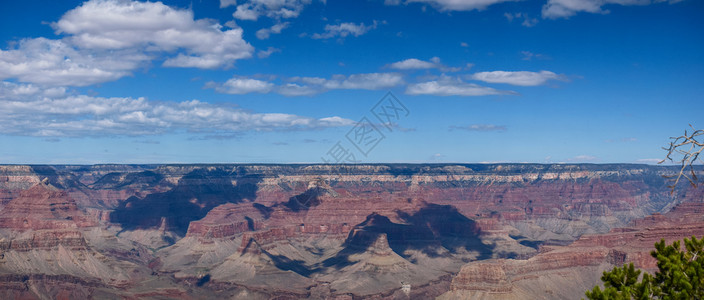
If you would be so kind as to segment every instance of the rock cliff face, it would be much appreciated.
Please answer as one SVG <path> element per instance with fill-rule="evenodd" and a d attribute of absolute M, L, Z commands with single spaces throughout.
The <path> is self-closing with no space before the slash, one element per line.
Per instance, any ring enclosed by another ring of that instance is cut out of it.
<path fill-rule="evenodd" d="M 279 297 L 341 298 L 371 297 L 391 299 L 474 296 L 531 297 L 555 298 L 581 296 L 582 287 L 594 285 L 602 268 L 630 261 L 652 270 L 654 261 L 647 254 L 654 241 L 702 234 L 703 190 L 682 188 L 671 196 L 662 175 L 674 173 L 675 169 L 640 165 L 428 164 L 422 165 L 378 164 L 370 165 L 106 165 L 84 166 L 0 166 L 0 275 L 9 278 L 0 288 L 4 298 L 78 297 L 263 298 Z"/>
<path fill-rule="evenodd" d="M 0 293 L 10 299 L 14 298 L 55 297 L 90 297 L 96 288 L 125 286 L 130 281 L 126 271 L 118 266 L 122 263 L 94 249 L 90 244 L 89 231 L 99 230 L 97 220 L 76 205 L 76 201 L 70 197 L 69 193 L 54 186 L 45 179 L 27 189 L 20 191 L 16 197 L 7 202 L 0 214 L 0 276 L 5 276 L 6 281 L 0 287 Z M 118 252 L 120 247 L 113 247 Z"/>
<path fill-rule="evenodd" d="M 546 290 L 536 290 L 535 286 L 545 286 L 555 282 L 555 274 L 561 274 L 559 287 L 549 289 L 552 295 L 558 298 L 576 298 L 583 297 L 584 291 L 597 284 L 603 270 L 633 262 L 638 268 L 653 272 L 657 269 L 656 260 L 650 254 L 655 243 L 663 239 L 668 243 L 693 236 L 704 236 L 704 202 L 681 203 L 665 214 L 657 214 L 632 221 L 629 227 L 617 228 L 606 234 L 585 235 L 569 246 L 550 246 L 542 247 L 540 253 L 527 260 L 492 260 L 488 262 L 473 262 L 465 265 L 452 281 L 451 291 L 443 295 L 441 299 L 464 299 L 469 298 L 504 299 L 537 298 L 546 296 Z"/>
<path fill-rule="evenodd" d="M 80 211 L 74 200 L 68 196 L 67 192 L 59 190 L 51 185 L 40 183 L 26 190 L 20 192 L 18 196 L 7 203 L 2 211 L 0 218 L 0 228 L 6 228 L 20 231 L 24 230 L 61 229 L 78 228 L 96 226 L 98 223 L 93 220 L 84 212 Z"/>

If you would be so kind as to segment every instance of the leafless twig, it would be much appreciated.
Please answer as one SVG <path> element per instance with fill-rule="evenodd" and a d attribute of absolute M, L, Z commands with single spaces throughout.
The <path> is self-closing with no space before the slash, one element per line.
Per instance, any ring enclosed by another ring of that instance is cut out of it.
<path fill-rule="evenodd" d="M 667 157 L 658 163 L 661 164 L 668 160 L 674 162 L 680 163 L 681 167 L 677 175 L 667 176 L 674 183 L 668 187 L 670 187 L 673 194 L 674 189 L 682 177 L 687 179 L 693 187 L 697 187 L 697 178 L 694 165 L 698 159 L 702 163 L 702 159 L 699 157 L 704 147 L 704 142 L 700 141 L 704 135 L 704 130 L 700 129 L 696 129 L 690 124 L 692 130 L 689 134 L 686 129 L 684 135 L 676 137 L 671 137 L 672 142 L 670 142 L 669 147 L 663 147 L 664 150 L 668 151 Z"/>

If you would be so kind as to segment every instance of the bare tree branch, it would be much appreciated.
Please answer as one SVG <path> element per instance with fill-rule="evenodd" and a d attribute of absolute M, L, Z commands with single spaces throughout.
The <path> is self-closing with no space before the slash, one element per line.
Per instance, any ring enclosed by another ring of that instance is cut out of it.
<path fill-rule="evenodd" d="M 672 185 L 668 186 L 671 188 L 671 193 L 673 193 L 676 186 L 682 178 L 687 179 L 692 186 L 697 187 L 697 178 L 694 166 L 698 159 L 702 163 L 700 156 L 704 147 L 704 142 L 700 140 L 704 139 L 704 130 L 700 129 L 696 129 L 690 124 L 692 130 L 690 134 L 686 129 L 684 135 L 676 137 L 671 137 L 672 142 L 670 142 L 669 147 L 663 147 L 664 150 L 668 151 L 666 158 L 659 162 L 660 165 L 666 161 L 676 162 L 682 165 L 677 175 L 669 176 L 664 176 L 671 179 Z"/>

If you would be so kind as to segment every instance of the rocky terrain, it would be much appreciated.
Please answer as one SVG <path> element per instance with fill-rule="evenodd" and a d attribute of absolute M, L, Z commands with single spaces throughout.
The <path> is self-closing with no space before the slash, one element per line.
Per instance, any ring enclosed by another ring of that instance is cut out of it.
<path fill-rule="evenodd" d="M 487 298 L 510 299 L 539 298 L 579 298 L 585 290 L 597 283 L 602 270 L 628 262 L 652 271 L 655 261 L 648 255 L 653 243 L 663 237 L 669 241 L 704 233 L 704 192 L 684 185 L 671 194 L 663 177 L 676 171 L 672 168 L 641 165 L 439 164 L 378 164 L 370 165 L 105 165 L 83 166 L 0 166 L 0 285 L 1 299 L 103 298 L 150 299 L 176 298 L 293 299 L 307 298 L 328 299 L 422 299 L 440 297 L 446 299 Z"/>
<path fill-rule="evenodd" d="M 442 295 L 439 299 L 522 299 L 539 297 L 546 298 L 576 299 L 583 297 L 584 291 L 599 283 L 599 277 L 603 271 L 632 262 L 637 267 L 653 273 L 657 269 L 656 260 L 650 254 L 655 243 L 663 239 L 668 243 L 693 236 L 704 237 L 704 201 L 688 203 L 681 203 L 665 214 L 657 214 L 632 221 L 628 227 L 612 229 L 609 233 L 584 235 L 569 246 L 550 246 L 540 247 L 539 254 L 526 260 L 495 259 L 471 262 L 463 266 L 460 272 L 453 278 L 450 291 Z"/>

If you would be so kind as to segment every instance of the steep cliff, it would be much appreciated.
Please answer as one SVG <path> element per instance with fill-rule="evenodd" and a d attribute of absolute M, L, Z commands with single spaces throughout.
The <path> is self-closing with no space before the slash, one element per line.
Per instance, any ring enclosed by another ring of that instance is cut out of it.
<path fill-rule="evenodd" d="M 606 234 L 585 235 L 568 246 L 548 246 L 542 248 L 539 254 L 527 260 L 493 260 L 489 262 L 472 262 L 463 266 L 460 272 L 452 280 L 451 291 L 442 295 L 441 299 L 462 299 L 473 298 L 496 299 L 555 298 L 576 298 L 583 297 L 584 292 L 600 282 L 601 273 L 606 269 L 632 262 L 639 268 L 652 272 L 657 270 L 656 260 L 650 255 L 655 243 L 663 239 L 668 243 L 693 236 L 704 237 L 704 202 L 681 203 L 664 215 L 659 214 L 632 221 L 630 227 L 614 229 Z"/>
<path fill-rule="evenodd" d="M 102 296 L 196 298 L 287 298 L 431 298 L 447 292 L 443 297 L 482 296 L 561 298 L 578 295 L 574 292 L 597 282 L 593 276 L 608 266 L 631 260 L 648 269 L 654 267 L 647 253 L 654 239 L 703 234 L 699 221 L 704 211 L 698 203 L 704 198 L 701 189 L 678 188 L 672 196 L 662 175 L 674 173 L 675 168 L 617 164 L 603 165 L 477 164 L 261 165 L 105 165 L 83 166 L 0 166 L 0 275 L 9 276 L 0 293 L 11 298 L 68 295 L 81 298 Z"/>

